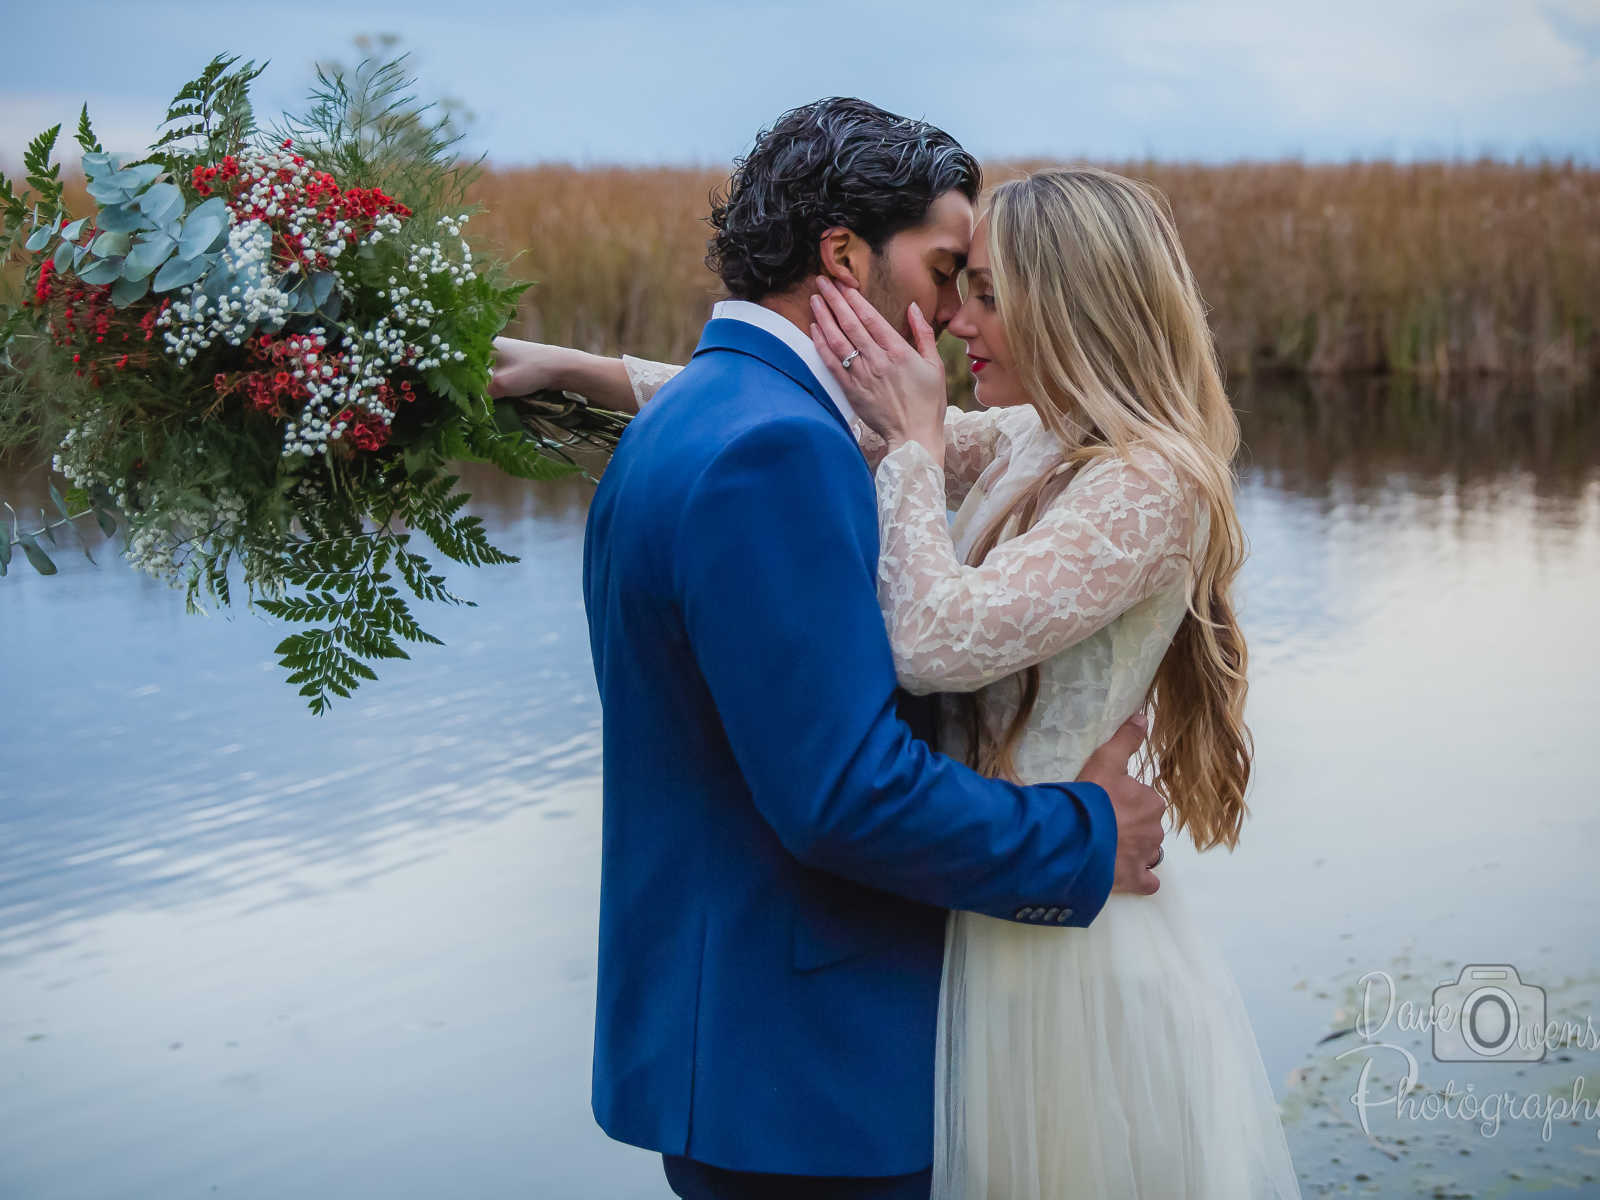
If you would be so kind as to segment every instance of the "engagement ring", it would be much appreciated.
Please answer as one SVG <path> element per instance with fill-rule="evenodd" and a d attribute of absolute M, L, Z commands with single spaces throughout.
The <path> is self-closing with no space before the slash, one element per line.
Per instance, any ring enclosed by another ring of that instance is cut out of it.
<path fill-rule="evenodd" d="M 842 359 L 842 367 L 846 370 L 850 369 L 854 361 L 859 355 L 860 351 L 855 349 Z"/>

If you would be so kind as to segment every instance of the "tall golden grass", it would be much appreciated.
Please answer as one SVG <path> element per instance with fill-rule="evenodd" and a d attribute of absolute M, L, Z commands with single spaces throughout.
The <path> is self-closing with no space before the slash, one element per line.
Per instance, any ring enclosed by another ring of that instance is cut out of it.
<path fill-rule="evenodd" d="M 1584 378 L 1600 367 L 1600 170 L 1568 163 L 1519 164 L 1473 163 L 1309 165 L 1292 162 L 1211 166 L 1124 162 L 1112 168 L 1154 184 L 1170 199 L 1230 374 L 1367 372 L 1432 376 L 1537 372 Z M 679 360 L 690 352 L 720 284 L 703 265 L 710 195 L 725 175 L 707 169 L 589 169 L 552 165 L 487 171 L 474 186 L 473 199 L 487 208 L 470 227 L 504 253 L 523 252 L 515 269 L 537 285 L 526 294 L 516 331 L 527 337 L 603 351 Z M 1012 162 L 987 167 L 991 184 L 1039 164 Z"/>

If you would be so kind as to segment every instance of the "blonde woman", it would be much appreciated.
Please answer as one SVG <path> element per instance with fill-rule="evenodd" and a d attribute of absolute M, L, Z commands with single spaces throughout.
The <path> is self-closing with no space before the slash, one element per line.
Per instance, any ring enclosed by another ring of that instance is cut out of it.
<path fill-rule="evenodd" d="M 850 370 L 834 369 L 856 413 L 886 441 L 875 473 L 881 524 L 880 597 L 904 687 L 945 693 L 940 747 L 989 773 L 1028 782 L 1072 770 L 1108 730 L 1147 703 L 1154 706 L 1149 745 L 1174 824 L 1202 850 L 1238 843 L 1252 751 L 1244 720 L 1246 650 L 1229 596 L 1245 550 L 1232 498 L 1231 459 L 1239 442 L 1198 293 L 1165 205 L 1153 190 L 1104 170 L 1046 170 L 997 188 L 974 236 L 963 306 L 948 328 L 966 341 L 982 413 L 945 411 L 931 328 L 914 317 L 914 352 L 857 296 L 844 297 L 825 283 L 813 338 L 831 365 L 856 352 Z M 1114 895 L 1089 928 L 1053 931 L 963 912 L 950 920 L 941 999 L 934 1195 L 944 1197 L 1279 1197 L 1299 1194 L 1273 1097 L 1242 1002 L 1213 941 L 1193 924 L 1175 863 L 1165 863 L 1157 895 Z"/>
<path fill-rule="evenodd" d="M 974 234 L 961 308 L 947 328 L 967 342 L 981 411 L 948 410 L 933 329 L 913 307 L 910 346 L 861 295 L 819 279 L 812 339 L 863 426 L 857 432 L 875 472 L 880 531 L 879 595 L 903 687 L 941 694 L 940 748 L 988 773 L 1024 783 L 1069 778 L 1129 715 L 1151 705 L 1150 754 L 1173 821 L 1202 850 L 1238 843 L 1252 751 L 1244 721 L 1246 651 L 1229 595 L 1244 554 L 1229 465 L 1239 439 L 1195 285 L 1164 202 L 1151 188 L 1100 169 L 1061 167 L 998 186 Z M 1166 862 L 1156 895 L 1113 894 L 1088 928 L 1049 928 L 956 911 L 949 919 L 939 1015 L 933 1195 L 941 1200 L 1248 1199 L 1299 1196 L 1276 1106 L 1242 1000 L 1211 936 L 1194 924 L 1175 863 Z M 626 408 L 614 362 L 569 359 L 564 378 Z M 675 368 L 625 359 L 633 399 L 642 404 Z"/>

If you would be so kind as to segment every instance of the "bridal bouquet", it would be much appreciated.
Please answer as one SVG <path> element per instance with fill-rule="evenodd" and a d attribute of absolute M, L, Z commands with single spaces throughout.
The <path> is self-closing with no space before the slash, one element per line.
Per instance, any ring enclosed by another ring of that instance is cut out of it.
<path fill-rule="evenodd" d="M 493 344 L 526 285 L 504 283 L 502 267 L 476 260 L 463 234 L 469 173 L 454 165 L 446 129 L 412 101 L 398 62 L 320 78 L 309 112 L 266 134 L 257 127 L 247 93 L 260 68 L 221 56 L 176 95 L 155 145 L 134 160 L 106 152 L 95 138 L 85 105 L 76 135 L 92 213 L 71 215 L 53 153 L 59 125 L 27 147 L 23 195 L 0 175 L 0 263 L 23 261 L 20 304 L 0 307 L 0 449 L 41 449 L 65 486 L 48 489 L 58 514 L 27 521 L 6 502 L 9 527 L 0 538 L 0 576 L 7 571 L 14 544 L 38 572 L 56 571 L 40 540 L 94 518 L 108 537 L 124 526 L 128 559 L 185 591 L 187 605 L 230 602 L 229 567 L 237 563 L 251 604 L 302 628 L 277 645 L 278 658 L 316 713 L 375 675 L 373 660 L 408 657 L 400 642 L 438 642 L 418 625 L 401 590 L 421 600 L 460 604 L 409 535 L 418 529 L 445 558 L 471 565 L 516 561 L 492 546 L 445 465 L 454 460 L 484 461 L 522 479 L 545 480 L 580 471 L 568 448 L 615 438 L 603 415 L 490 402 L 485 396 Z"/>

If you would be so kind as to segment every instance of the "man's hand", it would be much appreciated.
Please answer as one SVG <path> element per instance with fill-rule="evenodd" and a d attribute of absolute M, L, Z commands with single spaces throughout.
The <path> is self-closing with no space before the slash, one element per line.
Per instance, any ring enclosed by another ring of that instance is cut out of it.
<path fill-rule="evenodd" d="M 1141 711 L 1124 723 L 1113 737 L 1090 756 L 1079 775 L 1079 780 L 1095 783 L 1107 792 L 1117 817 L 1117 841 L 1115 871 L 1112 891 L 1151 895 L 1159 889 L 1159 880 L 1151 869 L 1162 852 L 1164 801 L 1155 790 L 1128 775 L 1128 762 L 1137 751 L 1146 734 L 1147 720 Z"/>

